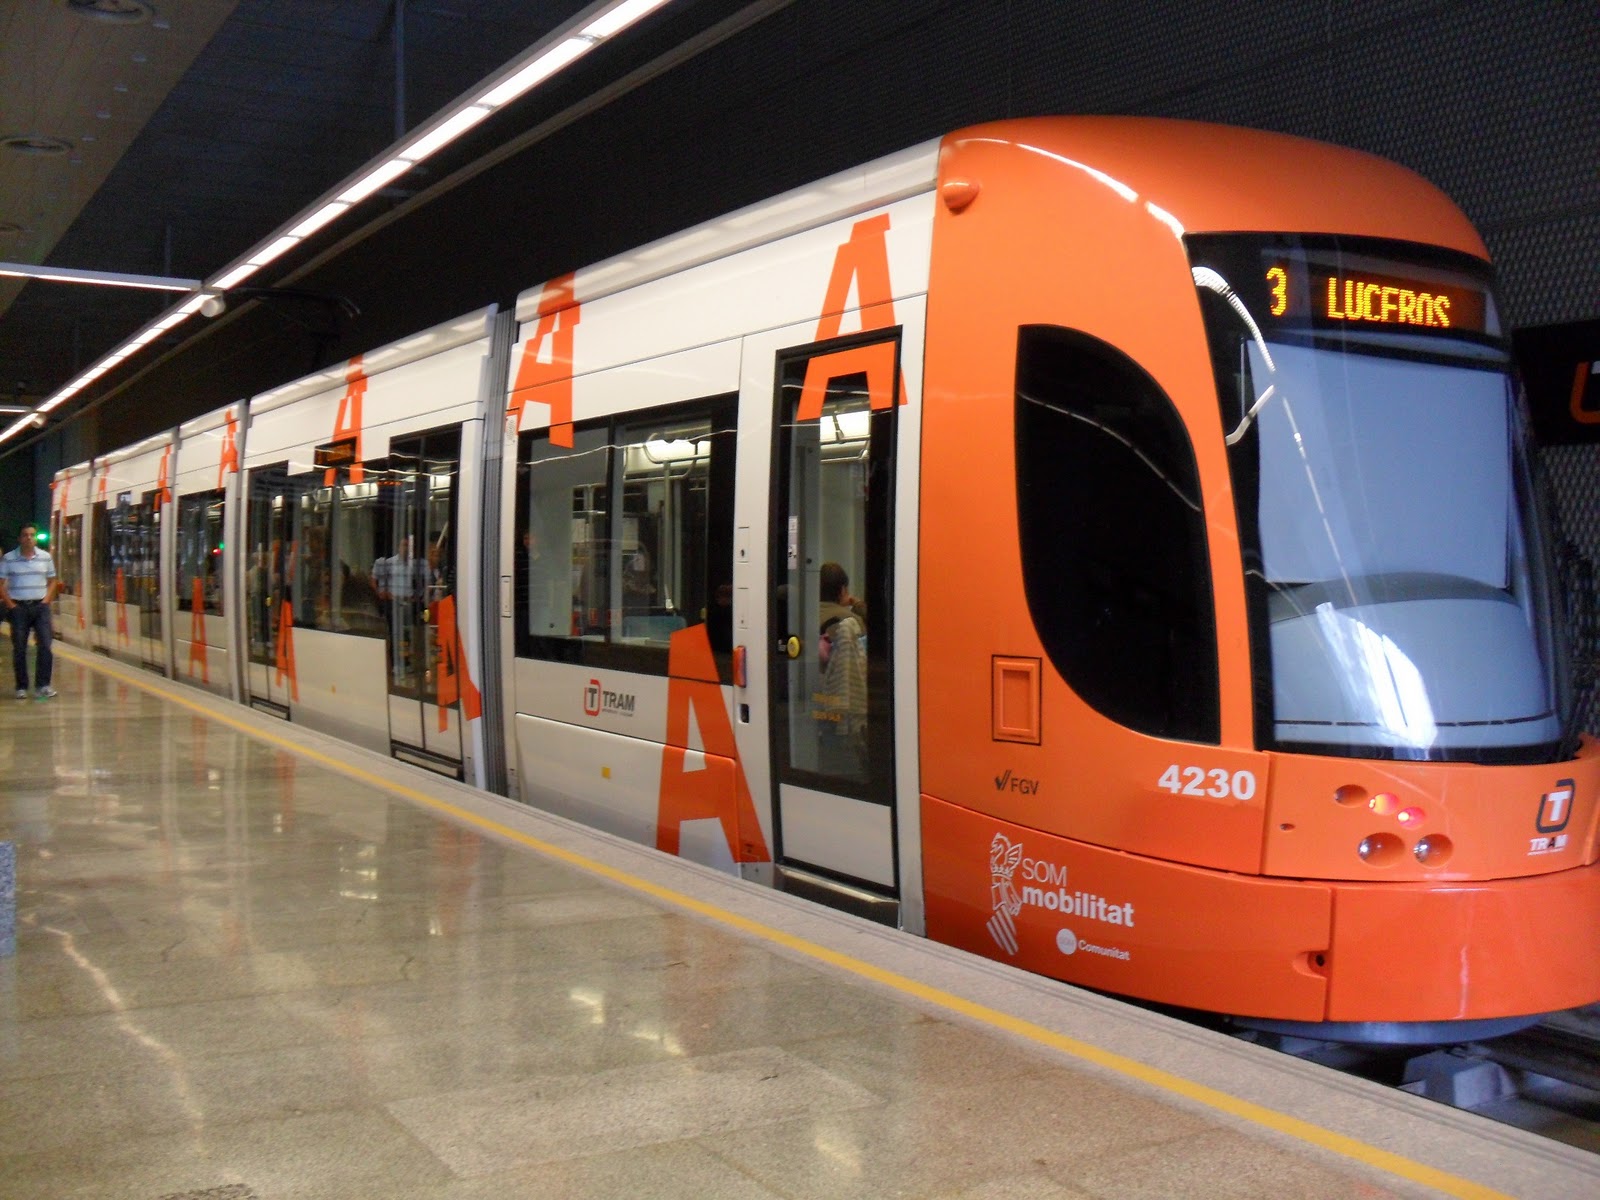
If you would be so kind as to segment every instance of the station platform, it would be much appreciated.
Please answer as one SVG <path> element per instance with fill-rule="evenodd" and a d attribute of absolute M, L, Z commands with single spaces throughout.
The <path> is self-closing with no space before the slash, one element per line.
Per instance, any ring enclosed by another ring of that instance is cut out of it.
<path fill-rule="evenodd" d="M 818 907 L 473 791 L 94 655 L 61 647 L 53 701 L 0 700 L 0 837 L 16 850 L 16 953 L 0 959 L 0 1195 L 17 1198 L 479 1200 L 495 1197 L 674 1197 L 1253 1198 L 1516 1197 L 1557 1200 L 1600 1195 L 1600 1157 Z"/>

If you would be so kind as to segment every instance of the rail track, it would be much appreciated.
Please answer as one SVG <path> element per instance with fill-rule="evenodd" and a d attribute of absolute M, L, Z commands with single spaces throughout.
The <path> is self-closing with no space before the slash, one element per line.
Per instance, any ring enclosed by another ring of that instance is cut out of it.
<path fill-rule="evenodd" d="M 1526 1030 L 1483 1041 L 1441 1046 L 1378 1047 L 1358 1046 L 1247 1032 L 1238 1035 L 1296 1057 L 1378 1082 L 1596 1153 L 1600 1153 L 1600 1005 L 1560 1013 Z"/>

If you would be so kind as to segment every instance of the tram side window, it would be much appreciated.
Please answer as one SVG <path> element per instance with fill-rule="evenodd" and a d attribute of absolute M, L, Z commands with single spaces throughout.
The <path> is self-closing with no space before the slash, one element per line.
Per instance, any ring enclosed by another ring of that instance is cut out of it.
<path fill-rule="evenodd" d="M 175 600 L 180 611 L 193 612 L 197 590 L 206 614 L 223 616 L 223 599 L 221 578 L 225 503 L 223 490 L 218 489 L 179 497 L 178 504 L 177 589 Z"/>
<path fill-rule="evenodd" d="M 515 571 L 518 655 L 665 675 L 671 634 L 703 622 L 720 669 L 726 674 L 731 641 L 732 490 L 734 462 L 734 400 L 728 399 L 578 427 L 572 449 L 551 445 L 545 432 L 524 434 L 519 449 Z"/>
<path fill-rule="evenodd" d="M 380 541 L 377 513 L 382 466 L 369 465 L 360 484 L 341 477 L 334 485 L 323 484 L 320 471 L 316 480 L 300 479 L 294 514 L 292 543 L 295 549 L 292 571 L 295 625 L 320 630 L 380 638 L 385 634 L 373 577 Z"/>
<path fill-rule="evenodd" d="M 342 481 L 331 492 L 332 504 L 327 539 L 329 558 L 327 573 L 328 624 L 336 632 L 379 638 L 384 636 L 383 613 L 374 580 L 375 564 L 380 555 L 380 468 L 368 467 L 361 483 Z"/>
<path fill-rule="evenodd" d="M 285 602 L 290 606 L 294 626 L 375 638 L 385 637 L 383 615 L 374 581 L 377 561 L 384 550 L 384 491 L 389 485 L 383 459 L 364 464 L 363 481 L 351 482 L 342 470 L 329 485 L 324 468 L 291 475 L 284 464 L 257 468 L 250 472 L 245 587 L 251 653 L 255 661 L 272 662 Z"/>
<path fill-rule="evenodd" d="M 1020 542 L 1028 604 L 1049 659 L 1078 694 L 1101 713 L 1137 731 L 1183 740 L 1214 743 L 1220 738 L 1219 687 L 1208 549 L 1198 472 L 1187 429 L 1167 395 L 1137 364 L 1107 344 L 1077 332 L 1050 326 L 1025 326 L 1019 331 L 1015 431 Z"/>

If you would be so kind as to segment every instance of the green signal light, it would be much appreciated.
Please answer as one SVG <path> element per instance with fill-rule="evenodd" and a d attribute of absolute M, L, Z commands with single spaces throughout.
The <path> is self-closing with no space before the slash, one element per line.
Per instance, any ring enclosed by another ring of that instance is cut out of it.
<path fill-rule="evenodd" d="M 39 546 L 48 546 L 50 539 L 48 531 L 41 530 L 36 532 L 35 542 Z"/>

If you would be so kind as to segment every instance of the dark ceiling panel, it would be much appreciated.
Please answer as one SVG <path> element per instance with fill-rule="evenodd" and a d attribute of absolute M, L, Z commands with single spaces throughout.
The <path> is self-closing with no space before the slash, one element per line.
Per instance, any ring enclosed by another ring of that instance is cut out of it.
<path fill-rule="evenodd" d="M 698 221 L 976 120 L 1042 112 L 1139 112 L 1222 120 L 1337 140 L 1405 161 L 1455 194 L 1501 256 L 1513 320 L 1531 322 L 1600 305 L 1600 250 L 1589 232 L 1599 218 L 1600 50 L 1589 6 L 1393 0 L 1330 8 L 1323 0 L 1247 0 L 1109 5 L 1080 0 L 858 2 L 849 0 L 679 0 L 614 46 L 608 46 L 370 202 L 353 221 L 270 269 L 266 278 L 349 297 L 361 310 L 335 343 L 309 336 L 303 314 L 237 310 L 204 329 L 183 326 L 170 362 L 148 354 L 117 379 L 90 441 L 107 446 L 306 372 L 319 355 L 346 356 L 486 303 L 509 304 L 522 288 Z M 197 275 L 213 273 L 393 141 L 396 126 L 393 2 L 244 0 L 179 82 L 51 256 L 56 263 Z M 406 124 L 415 125 L 584 5 L 577 3 L 411 3 L 405 4 Z M 109 294 L 62 300 L 31 284 L 0 322 L 0 371 L 51 387 L 134 329 L 164 302 Z M 647 73 L 601 105 L 591 96 Z"/>

